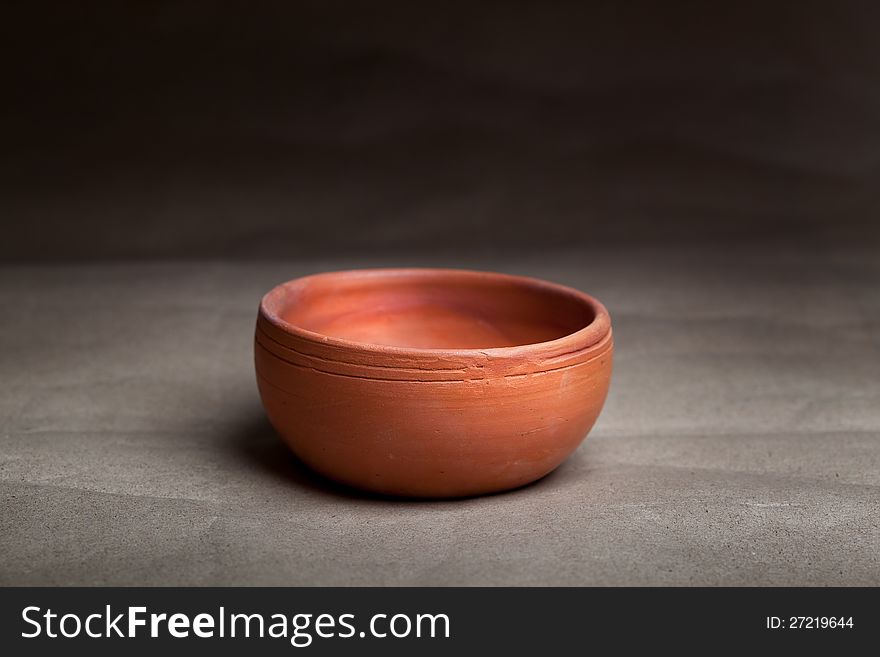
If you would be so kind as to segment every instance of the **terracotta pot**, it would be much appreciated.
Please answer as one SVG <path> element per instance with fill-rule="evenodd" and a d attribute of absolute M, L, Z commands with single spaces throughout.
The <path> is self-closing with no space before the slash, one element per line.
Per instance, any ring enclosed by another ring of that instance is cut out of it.
<path fill-rule="evenodd" d="M 348 485 L 392 495 L 443 497 L 474 495 L 518 487 L 548 474 L 576 449 L 595 422 L 605 400 L 611 375 L 613 346 L 609 314 L 598 300 L 570 288 L 530 278 L 461 270 L 389 269 L 349 271 L 314 275 L 281 284 L 263 297 L 257 322 L 254 356 L 259 390 L 270 421 L 299 458 L 321 474 Z"/>

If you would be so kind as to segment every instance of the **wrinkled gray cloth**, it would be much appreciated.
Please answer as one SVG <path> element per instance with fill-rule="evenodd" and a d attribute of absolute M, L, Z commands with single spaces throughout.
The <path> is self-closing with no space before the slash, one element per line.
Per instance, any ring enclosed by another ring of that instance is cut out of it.
<path fill-rule="evenodd" d="M 252 335 L 257 299 L 272 284 L 307 272 L 387 261 L 327 260 L 269 264 L 182 263 L 4 267 L 0 272 L 0 326 L 0 505 L 0 583 L 7 584 L 853 584 L 880 584 L 880 258 L 872 250 L 685 249 L 607 248 L 531 259 L 442 262 L 542 276 L 588 290 L 606 302 L 613 316 L 617 351 L 611 395 L 595 429 L 579 451 L 555 473 L 534 485 L 506 494 L 460 501 L 416 502 L 385 500 L 341 489 L 311 475 L 291 457 L 263 418 L 252 370 Z"/>

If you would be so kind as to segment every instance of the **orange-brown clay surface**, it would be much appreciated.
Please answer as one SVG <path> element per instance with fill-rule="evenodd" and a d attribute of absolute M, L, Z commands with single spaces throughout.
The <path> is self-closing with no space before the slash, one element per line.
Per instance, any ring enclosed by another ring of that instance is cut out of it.
<path fill-rule="evenodd" d="M 301 460 L 324 475 L 350 485 L 389 494 L 415 496 L 463 496 L 497 491 L 526 484 L 552 471 L 580 444 L 599 414 L 609 387 L 613 350 L 609 315 L 600 303 L 579 291 L 542 281 L 499 274 L 453 270 L 352 270 L 311 276 L 280 285 L 263 298 L 257 322 L 255 353 L 258 386 L 270 421 Z"/>

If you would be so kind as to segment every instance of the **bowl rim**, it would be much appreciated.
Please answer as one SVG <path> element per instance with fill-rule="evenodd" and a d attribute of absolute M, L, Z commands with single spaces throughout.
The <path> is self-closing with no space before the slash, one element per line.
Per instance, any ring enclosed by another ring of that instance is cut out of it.
<path fill-rule="evenodd" d="M 339 353 L 349 352 L 360 355 L 373 354 L 378 357 L 423 359 L 429 358 L 465 360 L 473 358 L 510 359 L 553 358 L 588 351 L 609 341 L 611 334 L 610 314 L 602 303 L 590 295 L 569 286 L 533 277 L 472 269 L 414 267 L 396 268 L 378 267 L 340 270 L 316 273 L 292 279 L 275 286 L 261 298 L 259 315 L 281 333 L 318 347 L 328 347 Z M 499 281 L 566 296 L 588 306 L 594 315 L 592 321 L 576 331 L 552 340 L 511 346 L 479 348 L 420 348 L 362 342 L 335 337 L 308 330 L 281 318 L 283 300 L 292 288 L 301 287 L 318 278 L 340 278 L 344 277 L 373 277 L 377 278 L 400 277 L 475 279 L 487 281 Z"/>

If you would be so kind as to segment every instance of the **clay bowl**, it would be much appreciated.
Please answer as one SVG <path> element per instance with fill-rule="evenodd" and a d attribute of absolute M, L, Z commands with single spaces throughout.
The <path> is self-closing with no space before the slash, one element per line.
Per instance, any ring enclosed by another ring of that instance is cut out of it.
<path fill-rule="evenodd" d="M 334 272 L 304 277 L 277 286 L 262 299 L 255 335 L 255 363 L 259 390 L 270 421 L 301 461 L 325 476 L 351 486 L 399 496 L 450 497 L 488 493 L 521 486 L 550 473 L 576 449 L 595 422 L 605 400 L 611 374 L 613 346 L 609 314 L 598 300 L 571 288 L 530 278 L 471 271 L 424 269 L 387 269 Z"/>

